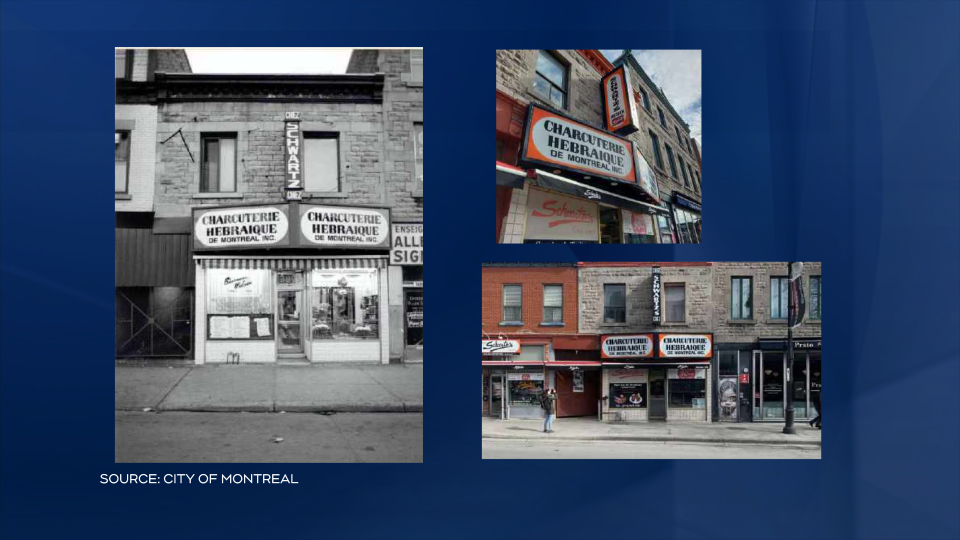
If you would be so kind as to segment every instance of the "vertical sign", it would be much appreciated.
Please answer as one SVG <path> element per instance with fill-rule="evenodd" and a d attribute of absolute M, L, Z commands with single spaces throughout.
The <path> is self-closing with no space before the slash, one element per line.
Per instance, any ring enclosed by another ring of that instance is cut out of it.
<path fill-rule="evenodd" d="M 658 326 L 661 322 L 661 271 L 660 267 L 653 267 L 652 291 L 653 299 L 653 323 Z"/>
<path fill-rule="evenodd" d="M 605 126 L 606 130 L 623 135 L 631 134 L 639 130 L 637 123 L 637 111 L 635 102 L 633 98 L 632 85 L 629 71 L 625 65 L 621 65 L 603 77 L 601 81 L 601 93 L 603 102 Z"/>
<path fill-rule="evenodd" d="M 284 121 L 285 173 L 285 190 L 286 200 L 301 200 L 303 188 L 302 163 L 302 135 L 300 127 L 300 112 L 286 112 Z"/>

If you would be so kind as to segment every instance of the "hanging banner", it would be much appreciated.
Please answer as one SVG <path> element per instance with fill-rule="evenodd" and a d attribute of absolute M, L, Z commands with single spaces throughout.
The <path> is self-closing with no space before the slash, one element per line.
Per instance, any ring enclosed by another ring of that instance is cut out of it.
<path fill-rule="evenodd" d="M 266 246 L 289 246 L 288 229 L 288 206 L 284 204 L 275 206 L 253 206 L 209 209 L 193 208 L 194 234 L 194 250 L 255 248 Z"/>
<path fill-rule="evenodd" d="M 590 127 L 559 113 L 531 104 L 529 108 L 527 122 L 519 156 L 521 162 L 549 170 L 558 169 L 574 174 L 579 178 L 586 176 L 620 182 L 637 183 L 634 162 L 633 142 Z"/>
<path fill-rule="evenodd" d="M 633 98 L 632 83 L 629 70 L 624 64 L 604 76 L 601 80 L 601 92 L 604 114 L 605 128 L 609 131 L 624 135 L 630 134 L 639 130 L 636 104 Z"/>
<path fill-rule="evenodd" d="M 656 325 L 660 325 L 662 316 L 661 309 L 661 271 L 660 267 L 653 267 L 652 284 L 653 310 L 653 323 Z"/>
<path fill-rule="evenodd" d="M 792 309 L 789 314 L 789 324 L 790 328 L 796 328 L 803 322 L 805 315 L 806 307 L 802 284 L 803 262 L 792 263 L 792 268 L 793 280 L 790 284 L 790 293 L 793 300 L 792 305 Z"/>
<path fill-rule="evenodd" d="M 387 209 L 332 206 L 324 206 L 300 204 L 301 222 L 301 243 L 305 245 L 319 245 L 327 247 L 337 246 L 355 248 L 390 249 L 389 211 Z"/>
<path fill-rule="evenodd" d="M 708 358 L 712 357 L 712 335 L 666 334 L 659 334 L 659 358 Z"/>
<path fill-rule="evenodd" d="M 644 334 L 642 335 L 631 335 L 603 336 L 601 339 L 601 358 L 606 359 L 635 358 L 644 358 L 653 356 L 654 341 L 653 334 Z"/>
<path fill-rule="evenodd" d="M 519 341 L 513 340 L 482 340 L 482 355 L 516 355 L 520 353 L 521 346 Z"/>
<path fill-rule="evenodd" d="M 524 237 L 528 240 L 550 240 L 599 242 L 599 233 L 598 204 L 532 188 L 528 194 L 526 223 Z"/>

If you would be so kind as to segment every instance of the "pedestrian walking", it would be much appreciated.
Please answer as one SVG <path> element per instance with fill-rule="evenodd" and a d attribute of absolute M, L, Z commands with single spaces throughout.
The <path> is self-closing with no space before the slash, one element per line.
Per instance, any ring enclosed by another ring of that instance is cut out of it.
<path fill-rule="evenodd" d="M 555 389 L 548 390 L 541 397 L 541 406 L 544 411 L 545 416 L 544 433 L 553 433 L 552 427 L 555 414 L 556 414 L 556 408 L 557 394 Z"/>
<path fill-rule="evenodd" d="M 820 392 L 816 392 L 813 397 L 813 402 L 818 414 L 816 418 L 812 419 L 810 422 L 811 427 L 821 428 L 821 396 Z"/>

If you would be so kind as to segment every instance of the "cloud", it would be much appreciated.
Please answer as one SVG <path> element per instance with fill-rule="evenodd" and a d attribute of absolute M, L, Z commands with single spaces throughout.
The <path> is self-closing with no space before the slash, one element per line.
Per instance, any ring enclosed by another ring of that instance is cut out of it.
<path fill-rule="evenodd" d="M 634 50 L 633 55 L 651 78 L 661 89 L 674 108 L 689 125 L 692 136 L 702 148 L 702 112 L 701 51 L 697 50 Z M 607 51 L 601 51 L 606 55 Z"/>

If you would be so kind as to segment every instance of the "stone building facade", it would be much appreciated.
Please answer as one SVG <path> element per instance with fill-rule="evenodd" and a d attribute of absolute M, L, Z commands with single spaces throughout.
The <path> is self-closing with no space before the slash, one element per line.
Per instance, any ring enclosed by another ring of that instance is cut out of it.
<path fill-rule="evenodd" d="M 699 243 L 701 235 L 701 167 L 689 127 L 629 52 L 610 63 L 597 50 L 497 50 L 497 150 L 498 172 L 497 203 L 497 242 L 520 243 L 532 241 L 528 228 L 531 189 L 543 189 L 572 197 L 562 201 L 573 207 L 581 204 L 588 215 L 596 214 L 600 233 L 596 241 L 604 243 Z M 612 186 L 609 182 L 556 170 L 532 170 L 518 160 L 525 129 L 528 106 L 533 104 L 549 108 L 604 134 L 603 105 L 600 89 L 600 79 L 618 66 L 626 66 L 630 72 L 638 131 L 624 136 L 650 167 L 658 192 L 654 198 L 632 186 Z M 545 68 L 556 68 L 558 84 L 554 85 L 541 75 Z M 542 87 L 551 86 L 557 95 L 546 96 Z M 579 235 L 574 241 L 592 241 Z M 519 170 L 511 170 L 510 166 L 519 166 Z"/>

